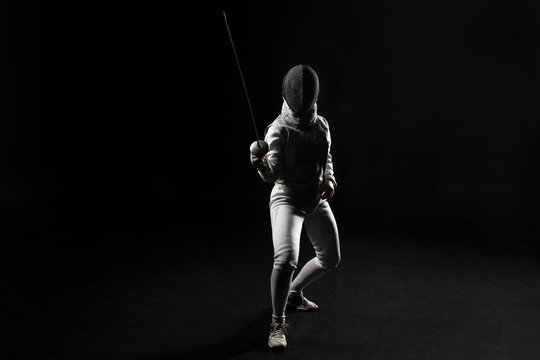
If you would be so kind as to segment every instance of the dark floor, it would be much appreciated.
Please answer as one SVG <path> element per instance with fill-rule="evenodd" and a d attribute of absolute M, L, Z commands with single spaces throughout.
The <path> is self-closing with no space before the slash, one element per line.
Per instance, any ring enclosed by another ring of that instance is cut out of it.
<path fill-rule="evenodd" d="M 321 306 L 316 313 L 289 313 L 289 350 L 276 355 L 267 351 L 266 339 L 270 317 L 269 279 L 272 248 L 265 228 L 258 234 L 246 233 L 211 235 L 176 235 L 164 242 L 163 235 L 141 234 L 105 237 L 93 245 L 77 246 L 74 234 L 57 234 L 57 256 L 49 249 L 47 256 L 15 254 L 2 285 L 2 299 L 8 332 L 2 350 L 7 356 L 3 359 L 107 359 L 158 360 L 181 359 L 247 359 L 270 358 L 295 359 L 452 359 L 468 360 L 493 359 L 528 360 L 540 358 L 540 268 L 537 263 L 513 252 L 471 249 L 462 241 L 458 246 L 447 240 L 417 241 L 413 239 L 342 233 L 342 261 L 340 267 L 306 290 L 306 295 Z M 302 238 L 301 264 L 313 255 L 307 240 Z"/>

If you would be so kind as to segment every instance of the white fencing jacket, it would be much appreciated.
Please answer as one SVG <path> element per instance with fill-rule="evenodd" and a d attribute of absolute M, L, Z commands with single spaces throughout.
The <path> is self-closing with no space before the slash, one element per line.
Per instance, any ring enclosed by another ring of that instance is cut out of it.
<path fill-rule="evenodd" d="M 317 114 L 317 103 L 309 115 L 303 118 L 295 117 L 286 102 L 284 100 L 281 113 L 266 129 L 265 140 L 269 146 L 269 150 L 264 159 L 265 166 L 261 167 L 258 171 L 262 179 L 268 183 L 274 183 L 279 186 L 292 196 L 299 195 L 310 203 L 318 198 L 321 185 L 325 180 L 330 180 L 337 184 L 334 174 L 331 151 L 331 138 L 329 125 L 325 118 Z"/>

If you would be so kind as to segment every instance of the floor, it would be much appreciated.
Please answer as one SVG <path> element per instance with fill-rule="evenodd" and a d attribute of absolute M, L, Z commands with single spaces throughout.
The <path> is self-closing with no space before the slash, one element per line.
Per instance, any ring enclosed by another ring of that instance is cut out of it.
<path fill-rule="evenodd" d="M 540 355 L 540 264 L 516 252 L 497 249 L 468 248 L 466 242 L 418 239 L 348 232 L 345 228 L 341 235 L 342 259 L 340 266 L 305 291 L 307 297 L 320 305 L 315 313 L 288 312 L 289 348 L 278 355 L 267 350 L 266 342 L 270 319 L 269 277 L 272 263 L 272 249 L 267 230 L 214 233 L 209 227 L 207 234 L 189 234 L 180 232 L 110 235 L 92 241 L 72 233 L 30 235 L 29 243 L 40 244 L 42 251 L 24 252 L 24 242 L 4 265 L 2 299 L 8 331 L 1 349 L 11 359 L 101 359 L 163 360 L 178 359 L 255 359 L 270 358 L 291 359 L 451 359 L 470 360 L 491 359 L 530 360 Z M 314 256 L 308 239 L 302 234 L 300 265 Z"/>

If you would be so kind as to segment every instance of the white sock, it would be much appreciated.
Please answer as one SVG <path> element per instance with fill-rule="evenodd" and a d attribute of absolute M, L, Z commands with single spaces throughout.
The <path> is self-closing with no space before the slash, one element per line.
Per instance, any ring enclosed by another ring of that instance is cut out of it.
<path fill-rule="evenodd" d="M 272 305 L 273 317 L 278 319 L 285 318 L 285 309 L 290 286 L 293 274 L 288 272 L 276 269 L 273 268 L 270 281 L 271 283 L 271 291 Z"/>
<path fill-rule="evenodd" d="M 305 264 L 292 283 L 290 287 L 290 292 L 296 292 L 300 293 L 302 290 L 321 277 L 327 272 L 327 269 L 322 266 L 316 257 Z"/>

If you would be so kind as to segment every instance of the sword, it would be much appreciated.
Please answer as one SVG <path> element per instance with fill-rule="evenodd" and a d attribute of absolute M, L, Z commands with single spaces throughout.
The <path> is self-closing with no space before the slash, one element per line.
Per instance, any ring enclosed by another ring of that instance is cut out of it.
<path fill-rule="evenodd" d="M 268 144 L 263 140 L 259 140 L 259 137 L 256 124 L 251 105 L 247 89 L 236 51 L 228 23 L 225 11 L 223 11 L 222 14 L 224 20 L 228 35 L 231 45 L 236 61 L 237 66 L 239 71 L 245 94 L 247 101 L 253 124 L 255 132 L 256 139 L 250 146 L 250 151 L 254 156 L 259 157 L 263 157 L 268 151 Z"/>

